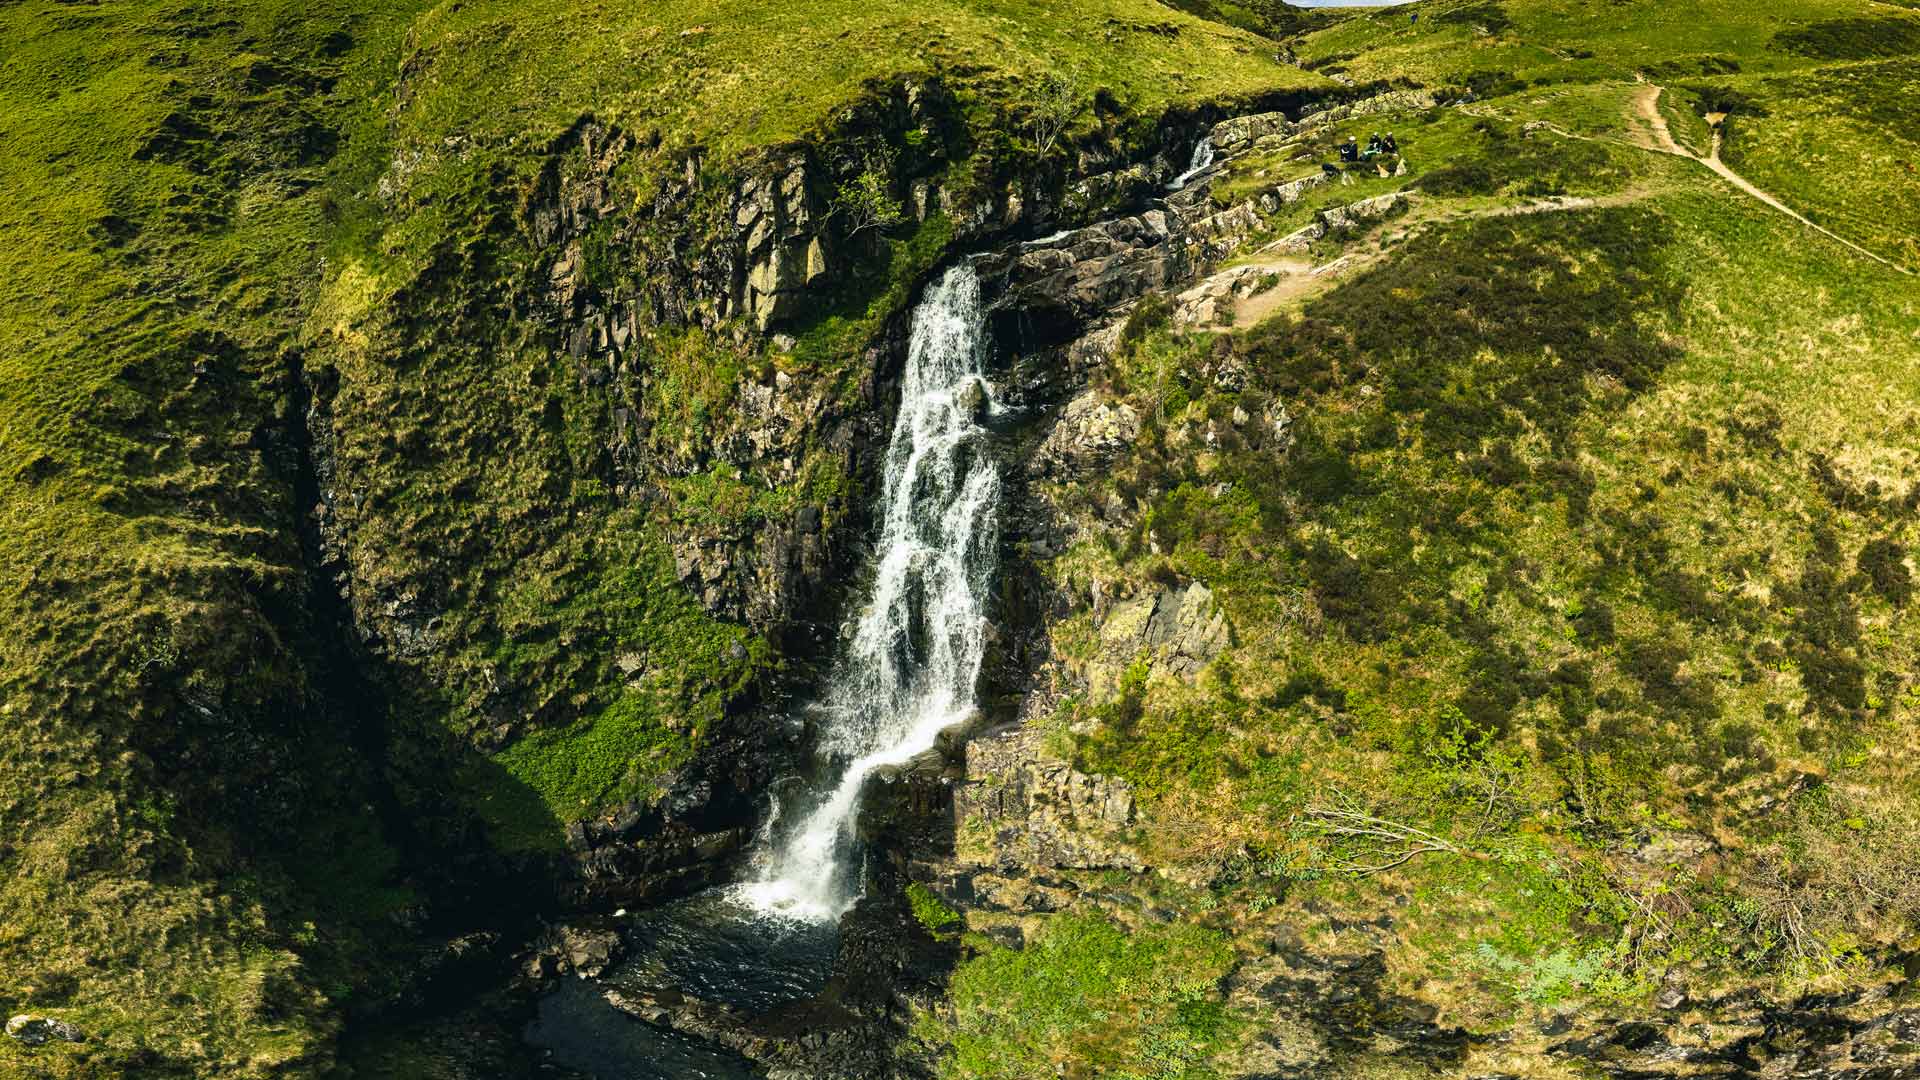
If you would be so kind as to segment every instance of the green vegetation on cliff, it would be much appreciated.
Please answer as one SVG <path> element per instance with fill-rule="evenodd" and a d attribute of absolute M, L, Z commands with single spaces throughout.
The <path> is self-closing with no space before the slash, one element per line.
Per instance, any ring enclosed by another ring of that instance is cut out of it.
<path fill-rule="evenodd" d="M 1176 881 L 1151 927 L 1090 910 L 1036 917 L 1022 950 L 958 929 L 956 910 L 917 884 L 908 905 L 926 929 L 967 943 L 945 1012 L 920 1024 L 961 1076 L 1208 1076 L 1250 1059 L 1257 1023 L 1219 984 L 1284 925 L 1338 937 L 1342 915 L 1402 910 L 1390 984 L 1447 998 L 1450 1023 L 1590 1000 L 1635 1009 L 1673 971 L 1697 984 L 1862 985 L 1916 932 L 1913 623 L 1920 326 L 1911 278 L 1857 256 L 1654 143 L 1650 105 L 1679 148 L 1720 159 L 1811 221 L 1895 264 L 1920 264 L 1912 111 L 1920 14 L 1863 0 L 1570 3 L 1477 0 L 1310 18 L 1263 0 L 620 1 L 615 3 L 17 3 L 0 16 L 0 738 L 0 1010 L 71 1021 L 85 1042 L 0 1040 L 0 1076 L 309 1076 L 329 1071 L 348 1009 L 389 1010 L 488 891 L 453 875 L 563 872 L 563 824 L 658 800 L 785 662 L 771 600 L 792 586 L 759 541 L 796 551 L 854 512 L 848 437 L 877 377 L 870 351 L 926 273 L 1021 184 L 1062 183 L 1083 135 L 1119 156 L 1145 154 L 1162 115 L 1398 79 L 1471 104 L 1333 124 L 1307 156 L 1249 154 L 1216 183 L 1223 203 L 1375 126 L 1402 131 L 1412 173 L 1323 190 L 1266 220 L 1261 243 L 1344 201 L 1406 187 L 1421 201 L 1388 226 L 1320 239 L 1307 255 L 1360 257 L 1338 284 L 1272 300 L 1273 319 L 1220 336 L 1141 320 L 1101 387 L 1148 418 L 1137 446 L 1059 502 L 1131 509 L 1043 569 L 1075 596 L 1205 581 L 1232 625 L 1232 646 L 1194 680 L 1102 655 L 1090 610 L 1053 627 L 1058 652 L 1102 685 L 1054 717 L 1053 746 L 1084 769 L 1131 780 L 1142 807 L 1131 841 Z M 791 269 L 730 254 L 743 186 L 778 199 L 797 146 L 814 156 L 823 215 L 856 183 L 900 220 Z M 713 282 L 828 276 L 774 336 Z M 1418 829 L 1441 846 L 1386 869 L 1352 813 Z M 1282 403 L 1294 418 L 1285 456 L 1240 438 L 1234 417 Z M 914 209 L 890 167 L 949 197 Z M 1260 34 L 1294 33 L 1295 68 Z"/>
<path fill-rule="evenodd" d="M 1138 0 L 1038 3 L 951 0 L 896 10 L 855 3 L 403 4 L 72 5 L 32 0 L 0 9 L 0 233 L 0 579 L 0 1013 L 33 1012 L 77 1023 L 88 1040 L 33 1048 L 0 1038 L 0 1076 L 307 1076 L 328 1067 L 346 1001 L 378 1001 L 415 960 L 436 860 L 468 836 L 461 800 L 482 812 L 506 847 L 556 848 L 561 820 L 649 794 L 774 657 L 762 639 L 699 605 L 674 574 L 662 510 L 613 491 L 591 466 L 608 441 L 609 410 L 587 396 L 557 328 L 519 305 L 553 261 L 521 218 L 582 116 L 656 146 L 617 169 L 608 215 L 638 220 L 690 147 L 705 149 L 703 183 L 727 185 L 756 148 L 824 134 L 878 85 L 938 76 L 962 90 L 976 126 L 1015 116 L 1034 77 L 1055 74 L 1080 95 L 1074 123 L 1091 123 L 1094 94 L 1137 124 L 1164 108 L 1321 82 L 1278 64 L 1252 36 Z M 696 434 L 733 388 L 707 385 L 668 394 Z M 844 478 L 811 464 L 783 499 L 843 498 Z M 855 361 L 875 320 L 832 342 L 831 365 Z M 700 375 L 757 370 L 758 356 L 739 356 Z M 605 280 L 610 254 L 597 248 L 584 272 Z M 718 495 L 701 504 L 718 515 L 747 513 Z M 874 293 L 904 304 L 904 281 Z"/>

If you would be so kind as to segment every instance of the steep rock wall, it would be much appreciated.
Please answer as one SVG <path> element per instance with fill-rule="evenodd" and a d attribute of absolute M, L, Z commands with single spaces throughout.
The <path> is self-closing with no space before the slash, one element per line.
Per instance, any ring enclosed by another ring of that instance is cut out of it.
<path fill-rule="evenodd" d="M 908 299 L 947 251 L 1075 225 L 1152 199 L 1219 112 L 1168 115 L 1153 125 L 1106 105 L 1097 129 L 1050 158 L 1016 154 L 964 123 L 962 107 L 938 80 L 879 85 L 815 138 L 724 161 L 586 116 L 550 142 L 532 179 L 473 192 L 476 224 L 404 276 L 357 263 L 338 270 L 320 310 L 307 375 L 324 560 L 366 648 L 390 667 L 403 708 L 499 762 L 462 779 L 495 838 L 516 851 L 568 847 L 581 895 L 640 895 L 683 885 L 743 842 L 765 783 L 804 733 L 772 721 L 779 701 L 830 641 L 835 608 L 856 561 L 875 454 L 887 427 Z M 901 209 L 891 233 L 862 227 L 843 193 L 865 177 Z M 380 186 L 390 216 L 401 221 L 421 199 L 400 159 Z M 1269 108 L 1308 99 L 1292 93 L 1254 103 Z"/>

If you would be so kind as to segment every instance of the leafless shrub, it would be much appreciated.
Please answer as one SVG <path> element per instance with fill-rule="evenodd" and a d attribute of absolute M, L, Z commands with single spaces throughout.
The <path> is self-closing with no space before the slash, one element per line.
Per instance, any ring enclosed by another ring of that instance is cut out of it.
<path fill-rule="evenodd" d="M 1799 806 L 1780 835 L 1758 851 L 1742 876 L 1741 890 L 1756 905 L 1758 926 L 1775 935 L 1784 949 L 1801 961 L 1825 965 L 1834 962 L 1837 942 L 1872 936 L 1878 923 L 1891 922 L 1897 931 L 1912 932 L 1920 920 L 1920 807 L 1891 794 L 1828 788 Z"/>
<path fill-rule="evenodd" d="M 1328 869 L 1355 874 L 1379 873 L 1402 865 L 1422 854 L 1442 852 L 1480 860 L 1491 859 L 1487 854 L 1469 849 L 1425 829 L 1372 814 L 1355 798 L 1335 788 L 1330 803 L 1310 806 L 1301 813 L 1300 824 L 1306 832 L 1332 841 Z"/>

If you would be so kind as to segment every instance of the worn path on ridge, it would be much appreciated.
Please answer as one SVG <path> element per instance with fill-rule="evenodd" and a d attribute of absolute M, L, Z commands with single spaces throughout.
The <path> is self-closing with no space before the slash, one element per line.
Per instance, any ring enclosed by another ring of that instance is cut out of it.
<path fill-rule="evenodd" d="M 1663 87 L 1649 83 L 1636 89 L 1634 100 L 1635 114 L 1647 127 L 1643 137 L 1634 139 L 1634 144 L 1646 149 L 1696 161 L 1752 198 L 1864 256 L 1901 273 L 1912 274 L 1910 270 L 1843 237 L 1813 222 L 1778 199 L 1741 176 L 1724 163 L 1720 155 L 1722 136 L 1720 126 L 1714 126 L 1709 154 L 1703 157 L 1678 144 L 1673 137 L 1669 126 L 1658 106 Z M 1563 136 L 1572 134 L 1556 128 Z"/>

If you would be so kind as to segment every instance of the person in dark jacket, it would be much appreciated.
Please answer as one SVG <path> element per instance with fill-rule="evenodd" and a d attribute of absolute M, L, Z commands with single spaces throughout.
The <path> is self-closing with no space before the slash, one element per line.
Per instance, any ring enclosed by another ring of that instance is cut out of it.
<path fill-rule="evenodd" d="M 1381 142 L 1381 148 L 1384 153 L 1391 154 L 1398 154 L 1398 149 L 1397 142 L 1393 134 L 1394 133 L 1388 132 Z"/>
<path fill-rule="evenodd" d="M 1359 158 L 1359 148 L 1355 136 L 1349 136 L 1348 140 L 1340 146 L 1340 157 L 1343 162 L 1356 162 Z"/>

